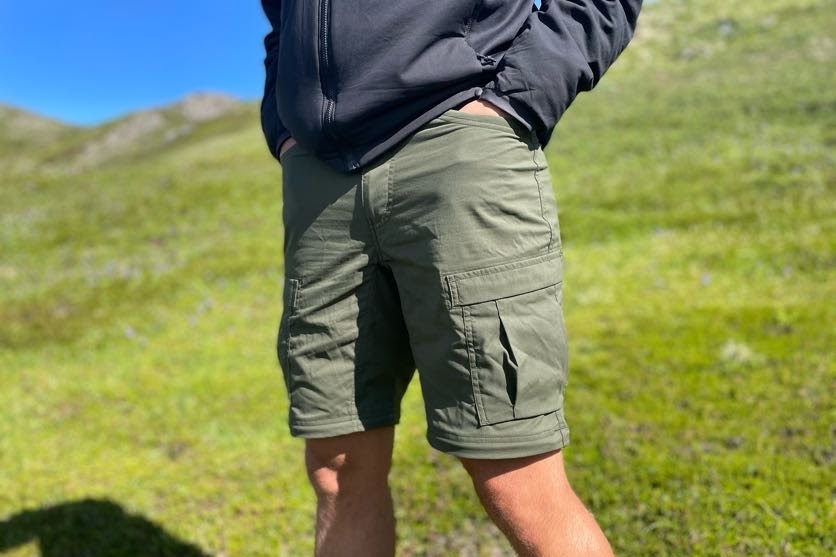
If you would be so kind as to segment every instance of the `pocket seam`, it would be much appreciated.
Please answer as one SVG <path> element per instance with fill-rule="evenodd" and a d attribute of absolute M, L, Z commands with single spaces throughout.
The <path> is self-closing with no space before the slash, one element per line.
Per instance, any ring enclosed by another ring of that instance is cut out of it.
<path fill-rule="evenodd" d="M 555 400 L 555 404 L 543 403 L 541 409 L 532 407 L 533 401 L 528 398 L 520 399 L 521 390 L 519 370 L 525 368 L 522 360 L 517 360 L 514 381 L 515 397 L 510 391 L 510 386 L 506 377 L 505 393 L 508 399 L 497 399 L 497 389 L 483 391 L 481 387 L 483 381 L 490 381 L 491 373 L 497 373 L 501 370 L 489 366 L 489 359 L 482 360 L 479 355 L 481 349 L 473 331 L 474 319 L 470 311 L 473 304 L 461 306 L 465 316 L 466 342 L 474 400 L 477 412 L 477 419 L 481 427 L 543 415 L 560 410 L 562 403 Z M 555 304 L 556 309 L 562 312 L 556 294 L 541 292 L 549 289 L 557 292 L 558 285 L 554 284 L 536 290 L 479 303 L 488 306 L 495 306 L 497 322 L 504 323 L 503 312 L 509 312 L 513 297 L 532 295 L 536 292 L 540 292 L 542 303 L 550 302 Z M 514 330 L 505 325 L 509 343 L 512 349 L 521 340 Z M 560 334 L 563 336 L 562 349 L 566 350 L 565 335 L 565 328 L 561 326 Z M 550 367 L 548 373 L 558 373 Z M 506 299 L 506 303 L 499 302 Z"/>
<path fill-rule="evenodd" d="M 536 290 L 562 282 L 563 278 L 562 250 L 555 249 L 539 255 L 516 261 L 463 271 L 444 274 L 442 278 L 446 292 L 445 301 L 449 310 L 455 307 L 488 301 L 492 299 L 512 296 Z M 539 276 L 535 271 L 541 268 L 551 272 Z"/>
<path fill-rule="evenodd" d="M 479 375 L 476 371 L 478 368 L 476 359 L 475 340 L 473 335 L 472 318 L 468 306 L 462 306 L 461 309 L 464 326 L 465 336 L 465 347 L 468 359 L 468 365 L 471 387 L 477 412 L 477 416 L 486 416 L 486 412 L 483 401 L 483 397 L 480 386 Z"/>
<path fill-rule="evenodd" d="M 292 365 L 290 357 L 292 336 L 291 325 L 296 314 L 300 298 L 299 292 L 301 285 L 301 280 L 297 278 L 287 278 L 287 288 L 290 288 L 288 303 L 287 307 L 283 311 L 283 323 L 279 340 L 280 348 L 280 360 L 282 354 L 284 357 L 283 368 L 285 375 L 285 383 L 290 397 L 292 370 Z M 281 350 L 282 345 L 285 349 Z"/>

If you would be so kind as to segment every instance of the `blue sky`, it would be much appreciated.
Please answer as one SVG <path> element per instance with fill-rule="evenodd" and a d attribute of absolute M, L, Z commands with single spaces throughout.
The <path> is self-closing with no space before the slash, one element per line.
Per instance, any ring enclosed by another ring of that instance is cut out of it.
<path fill-rule="evenodd" d="M 269 28 L 258 1 L 214 0 L 0 0 L 0 103 L 10 104 L 76 124 L 94 124 L 132 110 L 169 103 L 195 91 L 225 92 L 244 99 L 258 99 L 263 85 L 263 38 Z"/>
<path fill-rule="evenodd" d="M 96 124 L 129 111 L 170 103 L 190 93 L 201 91 L 224 92 L 243 99 L 258 99 L 263 86 L 263 38 L 269 27 L 258 0 L 0 0 L 0 103 L 11 104 L 73 124 Z"/>

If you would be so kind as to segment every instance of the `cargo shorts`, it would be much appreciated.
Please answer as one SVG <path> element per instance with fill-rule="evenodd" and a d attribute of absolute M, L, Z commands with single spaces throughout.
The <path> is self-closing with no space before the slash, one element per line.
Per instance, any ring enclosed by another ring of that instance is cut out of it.
<path fill-rule="evenodd" d="M 297 143 L 282 154 L 284 261 L 283 309 L 278 329 L 277 354 L 289 397 L 289 425 L 292 436 L 307 438 L 331 437 L 399 423 L 401 399 L 417 369 L 425 408 L 427 442 L 436 449 L 459 457 L 496 459 L 529 456 L 561 448 L 569 442 L 569 430 L 562 411 L 569 362 L 562 304 L 563 257 L 555 196 L 545 156 L 535 136 L 510 116 L 476 114 L 450 109 L 425 124 L 362 171 L 340 174 Z"/>

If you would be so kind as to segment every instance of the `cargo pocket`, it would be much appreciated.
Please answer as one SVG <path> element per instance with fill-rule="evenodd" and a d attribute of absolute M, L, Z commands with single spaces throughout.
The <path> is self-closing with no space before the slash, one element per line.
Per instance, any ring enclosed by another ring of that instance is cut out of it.
<path fill-rule="evenodd" d="M 445 275 L 444 280 L 450 308 L 461 312 L 468 355 L 470 375 L 479 424 L 486 425 L 551 413 L 562 408 L 563 393 L 567 378 L 568 353 L 562 307 L 562 252 L 555 250 L 542 255 L 520 261 L 469 271 Z"/>
<path fill-rule="evenodd" d="M 294 318 L 296 314 L 298 303 L 300 280 L 295 278 L 287 278 L 286 276 L 283 293 L 283 307 L 280 322 L 277 341 L 277 353 L 286 386 L 289 394 L 290 392 L 290 381 L 291 373 L 288 355 L 292 335 L 291 330 Z"/>

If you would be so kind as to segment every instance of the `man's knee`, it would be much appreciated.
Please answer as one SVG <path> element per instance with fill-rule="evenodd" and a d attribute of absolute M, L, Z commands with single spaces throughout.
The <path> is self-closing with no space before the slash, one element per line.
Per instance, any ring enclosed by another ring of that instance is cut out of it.
<path fill-rule="evenodd" d="M 391 455 L 393 438 L 391 428 L 380 428 L 369 431 L 320 439 L 310 439 L 306 440 L 305 461 L 309 480 L 317 496 L 321 498 L 335 498 L 353 493 L 360 493 L 386 485 L 391 462 Z"/>

